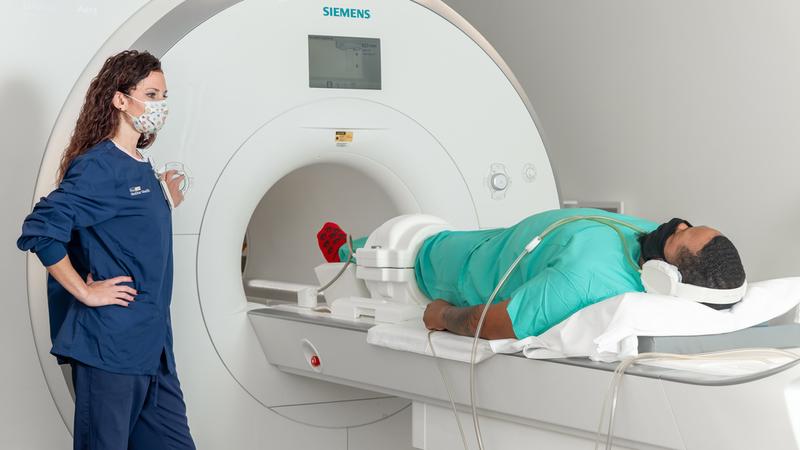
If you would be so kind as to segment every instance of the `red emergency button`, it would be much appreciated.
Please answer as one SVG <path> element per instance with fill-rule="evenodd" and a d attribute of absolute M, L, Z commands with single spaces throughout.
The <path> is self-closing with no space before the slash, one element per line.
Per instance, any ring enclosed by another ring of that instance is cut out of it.
<path fill-rule="evenodd" d="M 313 355 L 312 357 L 311 355 L 310 362 L 311 366 L 316 368 L 320 366 L 321 362 L 318 356 L 317 355 Z"/>

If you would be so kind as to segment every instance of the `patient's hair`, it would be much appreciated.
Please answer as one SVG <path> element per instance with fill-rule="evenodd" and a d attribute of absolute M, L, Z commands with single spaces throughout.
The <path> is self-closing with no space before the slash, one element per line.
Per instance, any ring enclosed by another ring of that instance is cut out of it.
<path fill-rule="evenodd" d="M 745 280 L 745 272 L 738 251 L 730 240 L 721 234 L 712 239 L 696 254 L 692 254 L 688 248 L 684 247 L 679 250 L 676 264 L 681 274 L 683 283 L 715 289 L 732 289 L 740 287 Z"/>

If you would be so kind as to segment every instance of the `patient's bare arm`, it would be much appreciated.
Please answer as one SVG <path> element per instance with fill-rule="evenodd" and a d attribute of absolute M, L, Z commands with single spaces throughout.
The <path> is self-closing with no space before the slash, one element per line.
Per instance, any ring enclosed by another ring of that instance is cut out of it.
<path fill-rule="evenodd" d="M 443 300 L 436 300 L 427 306 L 423 319 L 427 328 L 433 330 L 447 330 L 456 334 L 468 336 L 474 336 L 482 311 L 484 306 L 456 307 Z M 507 300 L 490 306 L 482 328 L 480 337 L 487 339 L 516 338 L 506 307 L 509 301 Z"/>

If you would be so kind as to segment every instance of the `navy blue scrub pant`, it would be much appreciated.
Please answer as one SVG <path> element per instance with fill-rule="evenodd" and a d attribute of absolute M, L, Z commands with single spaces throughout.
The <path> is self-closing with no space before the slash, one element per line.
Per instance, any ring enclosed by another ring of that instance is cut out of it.
<path fill-rule="evenodd" d="M 188 424 L 185 406 L 177 375 L 169 373 L 163 356 L 156 376 L 115 374 L 72 361 L 71 366 L 76 398 L 74 429 L 74 450 L 195 450 Z"/>

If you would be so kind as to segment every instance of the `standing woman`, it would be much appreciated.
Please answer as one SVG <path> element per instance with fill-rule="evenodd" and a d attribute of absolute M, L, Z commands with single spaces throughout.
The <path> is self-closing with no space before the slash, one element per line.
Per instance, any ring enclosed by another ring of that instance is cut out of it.
<path fill-rule="evenodd" d="M 171 211 L 166 196 L 170 194 L 176 207 L 183 199 L 178 187 L 183 179 L 172 172 L 164 174 L 165 191 L 151 164 L 138 150 L 151 146 L 167 115 L 165 79 L 158 59 L 147 52 L 124 51 L 106 60 L 99 74 L 92 80 L 69 144 L 61 158 L 57 189 L 39 201 L 24 222 L 18 248 L 34 252 L 47 269 L 52 352 L 61 364 L 71 364 L 75 396 L 74 449 L 121 450 L 194 449 L 173 357 L 170 309 L 173 276 Z"/>

